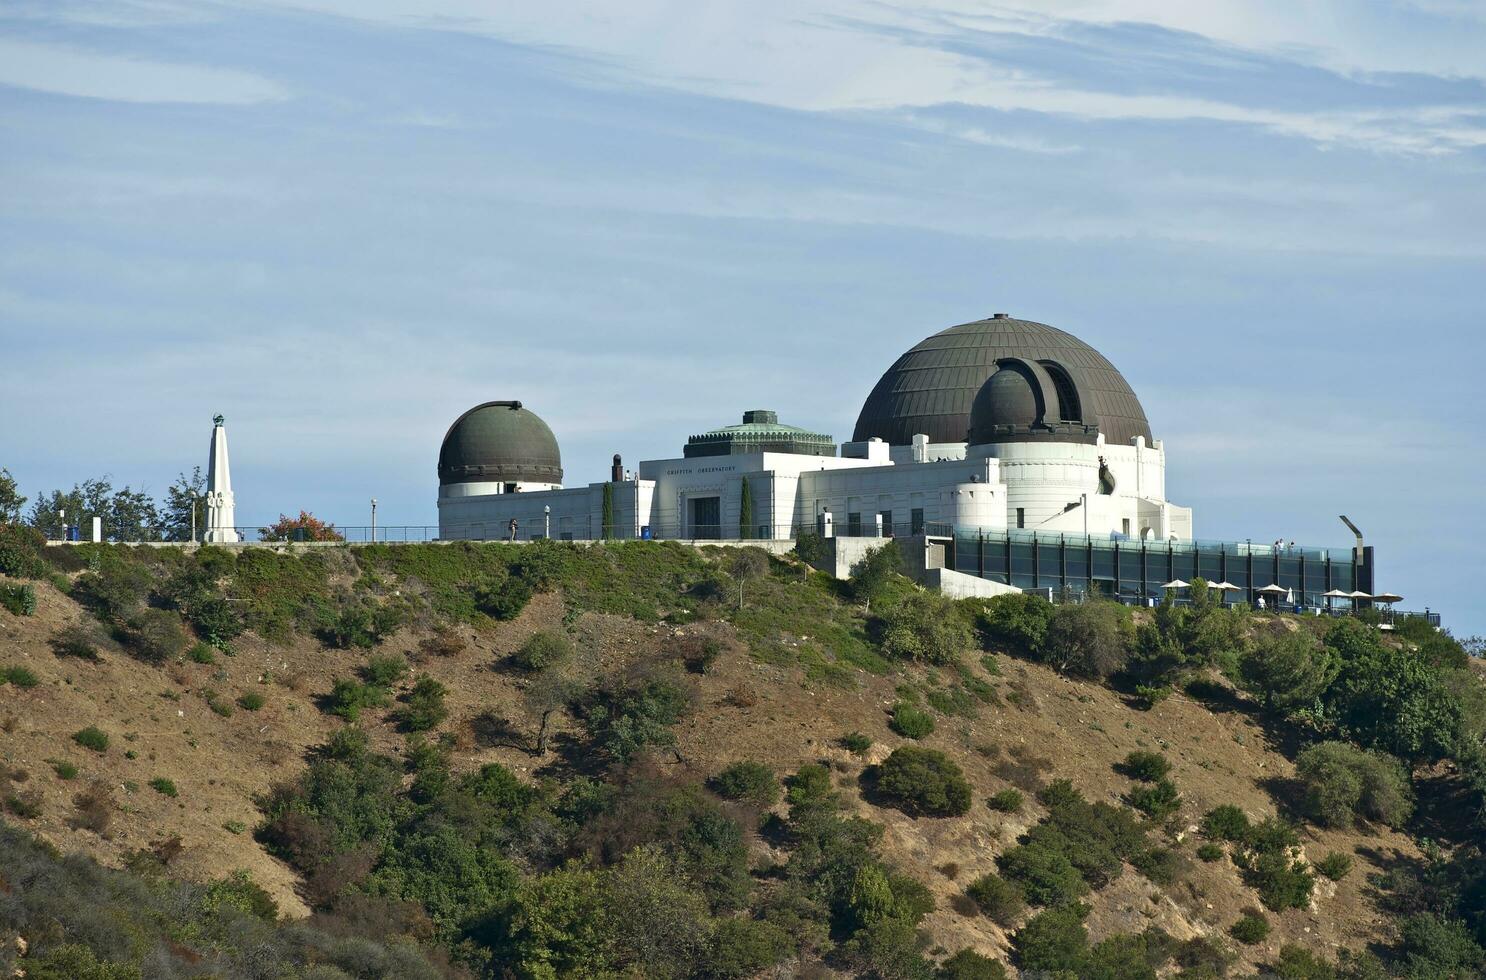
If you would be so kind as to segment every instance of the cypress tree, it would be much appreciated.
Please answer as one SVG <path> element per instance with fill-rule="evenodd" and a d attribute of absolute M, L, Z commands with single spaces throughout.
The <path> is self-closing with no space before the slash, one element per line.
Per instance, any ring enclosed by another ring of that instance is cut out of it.
<path fill-rule="evenodd" d="M 741 484 L 740 515 L 740 538 L 745 540 L 753 537 L 752 531 L 753 519 L 753 503 L 750 485 L 747 478 L 743 478 Z"/>

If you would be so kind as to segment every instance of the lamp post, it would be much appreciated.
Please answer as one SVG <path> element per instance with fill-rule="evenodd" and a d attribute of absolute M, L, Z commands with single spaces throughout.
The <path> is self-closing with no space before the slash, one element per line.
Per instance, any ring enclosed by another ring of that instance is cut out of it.
<path fill-rule="evenodd" d="M 59 509 L 58 514 L 60 529 L 59 538 L 64 541 L 67 539 L 67 527 L 65 521 L 65 510 Z"/>
<path fill-rule="evenodd" d="M 376 543 L 376 518 L 377 502 L 376 498 L 371 498 L 370 502 L 371 506 L 371 526 L 370 533 L 371 543 Z"/>
<path fill-rule="evenodd" d="M 197 536 L 197 508 L 200 497 L 193 492 L 191 500 L 191 527 L 190 542 L 195 544 Z"/>
<path fill-rule="evenodd" d="M 550 505 L 544 505 L 544 538 L 550 540 L 550 517 L 551 509 Z"/>

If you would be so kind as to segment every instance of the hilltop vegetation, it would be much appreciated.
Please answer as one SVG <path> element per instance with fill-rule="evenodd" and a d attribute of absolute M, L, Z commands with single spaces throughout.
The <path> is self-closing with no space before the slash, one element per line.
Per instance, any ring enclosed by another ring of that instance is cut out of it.
<path fill-rule="evenodd" d="M 24 960 L 7 941 L 0 957 L 39 976 L 154 975 L 632 977 L 864 976 L 886 978 L 1243 976 L 1264 968 L 1285 977 L 1471 977 L 1486 961 L 1486 862 L 1480 851 L 1486 692 L 1460 644 L 1413 621 L 1391 637 L 1368 625 L 1224 610 L 1199 587 L 1190 606 L 1055 605 L 1028 595 L 953 602 L 910 585 L 885 551 L 844 584 L 762 552 L 637 542 L 602 546 L 471 544 L 186 551 L 97 545 L 45 549 L 27 530 L 0 526 L 0 588 L 30 587 L 36 601 L 0 613 L 0 719 L 7 734 L 0 792 L 9 825 L 0 841 L 0 927 L 26 938 Z M 29 842 L 25 831 L 123 867 L 108 871 Z M 276 922 L 274 901 L 309 923 Z M 248 949 L 276 958 L 248 968 Z"/>

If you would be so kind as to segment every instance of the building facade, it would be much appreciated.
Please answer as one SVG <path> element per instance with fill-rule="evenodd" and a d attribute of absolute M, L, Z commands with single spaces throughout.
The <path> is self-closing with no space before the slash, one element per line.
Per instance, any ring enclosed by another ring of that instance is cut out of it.
<path fill-rule="evenodd" d="M 553 538 L 576 541 L 603 538 L 782 539 L 811 528 L 830 535 L 877 537 L 953 528 L 963 532 L 1030 532 L 1183 543 L 1193 537 L 1191 510 L 1165 500 L 1165 454 L 1129 384 L 1107 359 L 1077 338 L 1047 325 L 998 315 L 938 332 L 903 354 L 881 377 L 863 405 L 851 440 L 837 448 L 829 435 L 781 424 L 774 412 L 745 412 L 742 423 L 691 436 L 678 458 L 642 461 L 632 474 L 615 459 L 610 481 L 564 488 L 559 446 L 549 427 L 519 402 L 493 401 L 471 408 L 453 423 L 440 449 L 439 535 L 445 539 Z"/>

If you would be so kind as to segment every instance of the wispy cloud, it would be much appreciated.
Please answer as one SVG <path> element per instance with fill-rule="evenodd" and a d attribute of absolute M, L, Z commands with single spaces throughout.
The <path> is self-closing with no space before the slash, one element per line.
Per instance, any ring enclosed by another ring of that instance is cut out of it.
<path fill-rule="evenodd" d="M 289 94 L 279 83 L 253 74 L 234 70 L 125 57 L 47 43 L 0 38 L 0 84 L 77 97 L 141 103 L 199 103 L 248 105 L 285 99 Z"/>

